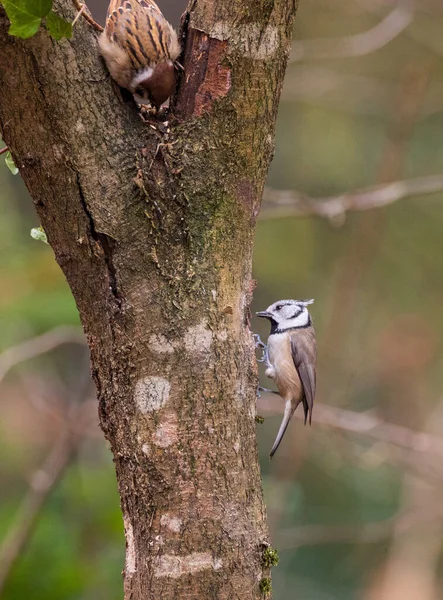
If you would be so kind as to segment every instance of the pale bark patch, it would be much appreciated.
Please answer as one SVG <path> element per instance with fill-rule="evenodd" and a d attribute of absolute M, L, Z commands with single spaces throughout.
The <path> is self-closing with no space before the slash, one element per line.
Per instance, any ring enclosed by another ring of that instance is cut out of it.
<path fill-rule="evenodd" d="M 169 341 L 167 339 L 164 335 L 160 334 L 154 334 L 150 336 L 149 342 L 150 348 L 153 352 L 161 354 L 171 354 L 174 352 L 174 348 L 173 344 Z"/>
<path fill-rule="evenodd" d="M 222 342 L 226 341 L 228 338 L 228 331 L 226 330 L 221 330 L 217 335 L 217 339 Z"/>
<path fill-rule="evenodd" d="M 165 577 L 178 578 L 184 575 L 197 573 L 201 571 L 210 569 L 214 570 L 218 570 L 222 568 L 223 564 L 221 558 L 215 558 L 208 552 L 197 552 L 184 556 L 179 556 L 170 554 L 166 554 L 158 558 L 154 573 L 155 577 Z"/>
<path fill-rule="evenodd" d="M 124 517 L 124 526 L 126 542 L 126 548 L 125 569 L 126 573 L 130 574 L 134 574 L 136 571 L 136 554 L 135 543 L 134 539 L 133 528 L 129 518 Z"/>
<path fill-rule="evenodd" d="M 159 425 L 154 433 L 152 438 L 154 444 L 162 448 L 166 448 L 178 442 L 178 428 L 177 419 L 176 415 L 168 415 L 163 422 Z"/>
<path fill-rule="evenodd" d="M 75 125 L 75 129 L 78 133 L 82 134 L 86 132 L 86 128 L 81 118 L 79 118 L 76 123 Z"/>
<path fill-rule="evenodd" d="M 178 517 L 167 513 L 162 516 L 160 522 L 162 526 L 167 528 L 171 531 L 175 533 L 180 533 L 181 527 L 183 520 Z"/>
<path fill-rule="evenodd" d="M 213 333 L 208 327 L 207 320 L 203 320 L 196 325 L 189 328 L 188 329 L 185 335 L 184 340 L 185 347 L 188 352 L 193 354 L 198 353 L 199 354 L 209 352 L 213 337 Z"/>
<path fill-rule="evenodd" d="M 170 382 L 164 378 L 156 376 L 144 377 L 138 380 L 135 387 L 134 398 L 137 406 L 141 413 L 146 414 L 156 411 L 163 407 L 169 399 L 170 389 Z"/>
<path fill-rule="evenodd" d="M 275 55 L 280 48 L 280 39 L 277 27 L 269 25 L 263 30 L 262 26 L 258 23 L 242 24 L 241 31 L 236 32 L 231 23 L 221 21 L 216 23 L 210 32 L 210 36 L 218 40 L 227 41 L 245 56 L 257 60 L 265 60 L 270 58 Z"/>
<path fill-rule="evenodd" d="M 150 456 L 151 454 L 151 449 L 149 445 L 150 444 L 145 443 L 142 447 L 142 451 L 146 456 Z"/>

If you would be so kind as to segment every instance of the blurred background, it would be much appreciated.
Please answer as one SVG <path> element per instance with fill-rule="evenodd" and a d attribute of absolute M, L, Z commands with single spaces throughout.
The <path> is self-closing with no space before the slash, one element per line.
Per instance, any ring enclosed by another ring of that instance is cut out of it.
<path fill-rule="evenodd" d="M 316 298 L 312 310 L 319 345 L 318 390 L 312 428 L 294 419 L 272 463 L 267 457 L 281 419 L 282 403 L 277 396 L 263 395 L 257 406 L 266 423 L 257 426 L 265 492 L 273 545 L 279 549 L 280 563 L 273 571 L 274 600 L 435 600 L 443 598 L 443 310 L 443 68 L 443 6 L 440 0 L 395 1 L 383 0 L 304 0 L 299 4 L 294 43 L 279 112 L 275 155 L 256 238 L 254 276 L 258 280 L 253 312 L 283 298 Z M 88 358 L 72 296 L 49 246 L 30 238 L 29 231 L 40 224 L 20 176 L 13 177 L 0 158 L 0 383 L 0 579 L 1 599 L 114 600 L 122 599 L 123 531 L 111 454 L 98 428 L 94 391 L 89 379 Z M 186 2 L 163 0 L 160 4 L 168 18 L 176 25 Z M 100 0 L 88 3 L 95 16 L 103 21 L 107 3 Z M 253 327 L 265 340 L 270 325 L 254 317 Z"/>

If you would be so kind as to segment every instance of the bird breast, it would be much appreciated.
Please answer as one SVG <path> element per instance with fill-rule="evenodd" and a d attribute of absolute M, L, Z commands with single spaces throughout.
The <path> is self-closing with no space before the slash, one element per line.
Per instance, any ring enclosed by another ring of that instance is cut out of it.
<path fill-rule="evenodd" d="M 290 336 L 287 332 L 269 335 L 268 344 L 269 358 L 274 370 L 273 377 L 281 396 L 285 400 L 300 400 L 303 392 L 302 384 L 292 357 Z"/>

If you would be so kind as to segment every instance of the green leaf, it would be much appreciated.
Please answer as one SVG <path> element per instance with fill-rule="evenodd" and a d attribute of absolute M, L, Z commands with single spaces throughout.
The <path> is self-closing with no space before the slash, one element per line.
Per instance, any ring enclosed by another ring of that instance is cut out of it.
<path fill-rule="evenodd" d="M 5 158 L 5 162 L 7 166 L 13 175 L 17 175 L 19 173 L 19 169 L 16 166 L 14 162 L 10 152 L 8 151 L 6 154 Z"/>
<path fill-rule="evenodd" d="M 30 234 L 32 238 L 38 241 L 41 241 L 47 244 L 48 244 L 47 237 L 45 232 L 41 226 L 36 228 L 31 229 L 31 230 Z"/>
<path fill-rule="evenodd" d="M 51 36 L 56 40 L 60 40 L 64 37 L 68 39 L 72 37 L 72 24 L 60 17 L 51 10 L 46 19 L 46 26 Z"/>
<path fill-rule="evenodd" d="M 11 24 L 8 34 L 25 39 L 34 35 L 39 28 L 42 18 L 48 14 L 52 6 L 52 0 L 1 0 L 4 6 Z"/>

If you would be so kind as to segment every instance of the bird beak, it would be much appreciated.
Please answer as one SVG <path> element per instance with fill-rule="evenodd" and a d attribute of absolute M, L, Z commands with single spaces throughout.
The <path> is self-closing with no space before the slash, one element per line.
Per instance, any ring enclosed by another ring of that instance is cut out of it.
<path fill-rule="evenodd" d="M 272 318 L 272 314 L 266 311 L 256 312 L 256 316 L 266 318 Z"/>

